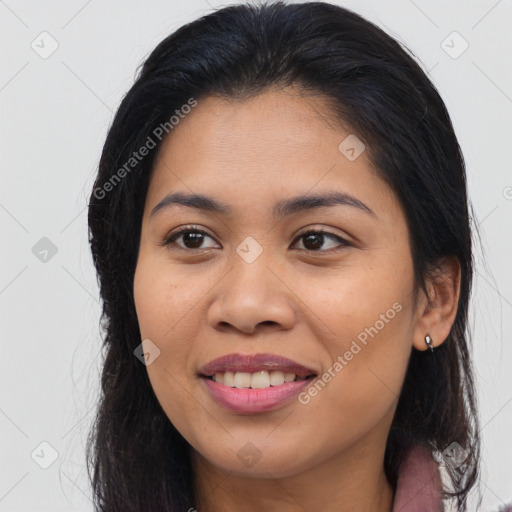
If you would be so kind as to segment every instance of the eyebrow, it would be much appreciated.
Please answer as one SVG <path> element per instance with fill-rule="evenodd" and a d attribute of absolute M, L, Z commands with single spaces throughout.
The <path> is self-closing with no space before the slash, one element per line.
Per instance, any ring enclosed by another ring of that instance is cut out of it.
<path fill-rule="evenodd" d="M 328 192 L 317 194 L 305 194 L 280 201 L 275 204 L 273 210 L 273 214 L 275 218 L 281 218 L 301 211 L 338 205 L 351 206 L 374 216 L 376 215 L 368 206 L 358 199 L 348 194 L 339 192 Z M 178 192 L 166 195 L 151 211 L 150 217 L 171 206 L 176 204 L 225 215 L 229 215 L 233 212 L 232 207 L 227 204 L 201 194 L 186 194 Z"/>

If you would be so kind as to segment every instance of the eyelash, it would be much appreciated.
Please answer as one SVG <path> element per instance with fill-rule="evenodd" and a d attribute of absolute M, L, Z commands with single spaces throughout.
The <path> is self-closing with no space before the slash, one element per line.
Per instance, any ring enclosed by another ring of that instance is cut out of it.
<path fill-rule="evenodd" d="M 299 240 L 307 235 L 323 235 L 335 239 L 340 245 L 340 247 L 323 250 L 299 249 L 299 250 L 317 254 L 328 253 L 334 252 L 346 247 L 353 245 L 343 238 L 328 231 L 320 229 L 310 229 L 302 232 L 293 241 L 292 245 L 295 245 Z M 213 237 L 204 231 L 193 225 L 189 225 L 180 230 L 165 237 L 163 241 L 158 245 L 163 246 L 169 246 L 175 242 L 180 236 L 186 233 L 198 233 L 204 235 L 213 239 Z M 203 250 L 200 248 L 192 249 L 178 246 L 178 250 L 181 250 L 189 252 Z"/>

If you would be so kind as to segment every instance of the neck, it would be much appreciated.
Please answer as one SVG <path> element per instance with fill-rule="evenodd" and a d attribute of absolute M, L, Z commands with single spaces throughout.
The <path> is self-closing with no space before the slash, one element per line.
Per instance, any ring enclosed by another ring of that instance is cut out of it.
<path fill-rule="evenodd" d="M 297 512 L 327 510 L 343 512 L 392 512 L 394 496 L 394 490 L 387 480 L 384 470 L 384 447 L 367 446 L 354 446 L 321 463 L 302 472 L 282 478 L 274 478 L 271 473 L 264 471 L 262 476 L 245 475 L 223 470 L 215 466 L 195 451 L 192 459 L 196 477 L 196 509 L 211 512 L 220 512 L 225 510 L 250 512 L 275 511 Z"/>

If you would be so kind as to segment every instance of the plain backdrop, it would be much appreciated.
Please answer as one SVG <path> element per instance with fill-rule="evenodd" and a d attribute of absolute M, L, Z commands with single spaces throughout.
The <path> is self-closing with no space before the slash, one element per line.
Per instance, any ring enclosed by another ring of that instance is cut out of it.
<path fill-rule="evenodd" d="M 83 450 L 98 395 L 101 337 L 99 327 L 100 306 L 97 283 L 87 241 L 87 204 L 104 139 L 120 100 L 132 84 L 138 66 L 159 41 L 183 24 L 226 4 L 215 0 L 163 1 L 48 0 L 44 2 L 0 0 L 0 29 L 2 48 L 0 75 L 1 184 L 0 195 L 0 302 L 2 350 L 0 360 L 0 512 L 43 511 L 92 511 Z M 512 112 L 512 2 L 508 0 L 449 1 L 439 0 L 341 1 L 337 3 L 355 10 L 407 45 L 422 63 L 441 93 L 450 113 L 467 162 L 468 184 L 482 238 L 482 250 L 476 251 L 477 269 L 471 313 L 483 442 L 482 488 L 484 497 L 481 511 L 494 510 L 512 497 L 512 383 L 512 297 L 511 260 L 512 176 L 510 163 Z"/>

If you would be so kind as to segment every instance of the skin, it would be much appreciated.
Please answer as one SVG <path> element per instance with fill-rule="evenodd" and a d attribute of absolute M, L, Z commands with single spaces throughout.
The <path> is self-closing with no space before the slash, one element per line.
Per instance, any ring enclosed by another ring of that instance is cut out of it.
<path fill-rule="evenodd" d="M 385 445 L 412 348 L 425 351 L 425 334 L 432 336 L 435 347 L 445 341 L 455 317 L 459 283 L 458 261 L 446 258 L 439 278 L 428 282 L 431 305 L 414 286 L 413 265 L 405 214 L 394 192 L 375 173 L 365 151 L 354 162 L 347 159 L 337 147 L 351 132 L 326 119 L 327 105 L 321 97 L 301 94 L 294 88 L 268 91 L 248 101 L 227 101 L 213 97 L 203 99 L 173 130 L 160 150 L 147 193 L 134 286 L 135 301 L 142 340 L 151 339 L 161 353 L 147 368 L 152 387 L 167 416 L 193 448 L 197 510 L 292 511 L 391 511 L 394 491 L 386 479 L 383 465 Z M 354 356 L 307 405 L 294 399 L 277 410 L 256 414 L 240 414 L 224 408 L 213 399 L 197 373 L 202 365 L 225 354 L 271 353 L 287 357 L 315 370 L 317 376 L 327 372 L 364 329 L 374 325 L 397 302 L 402 309 Z M 299 194 L 338 191 L 352 195 L 371 209 L 373 214 L 351 206 L 337 205 L 301 211 L 276 221 L 271 210 L 276 202 Z M 215 214 L 175 204 L 150 217 L 151 210 L 170 192 L 201 193 L 231 206 L 231 215 Z M 164 238 L 191 223 L 207 233 L 198 249 L 181 236 L 168 246 L 162 245 Z M 250 235 L 264 250 L 250 265 L 235 250 Z M 322 228 L 348 241 L 348 245 L 327 235 L 319 250 L 301 235 L 311 228 Z M 236 455 L 250 441 L 261 458 L 248 468 Z"/>

